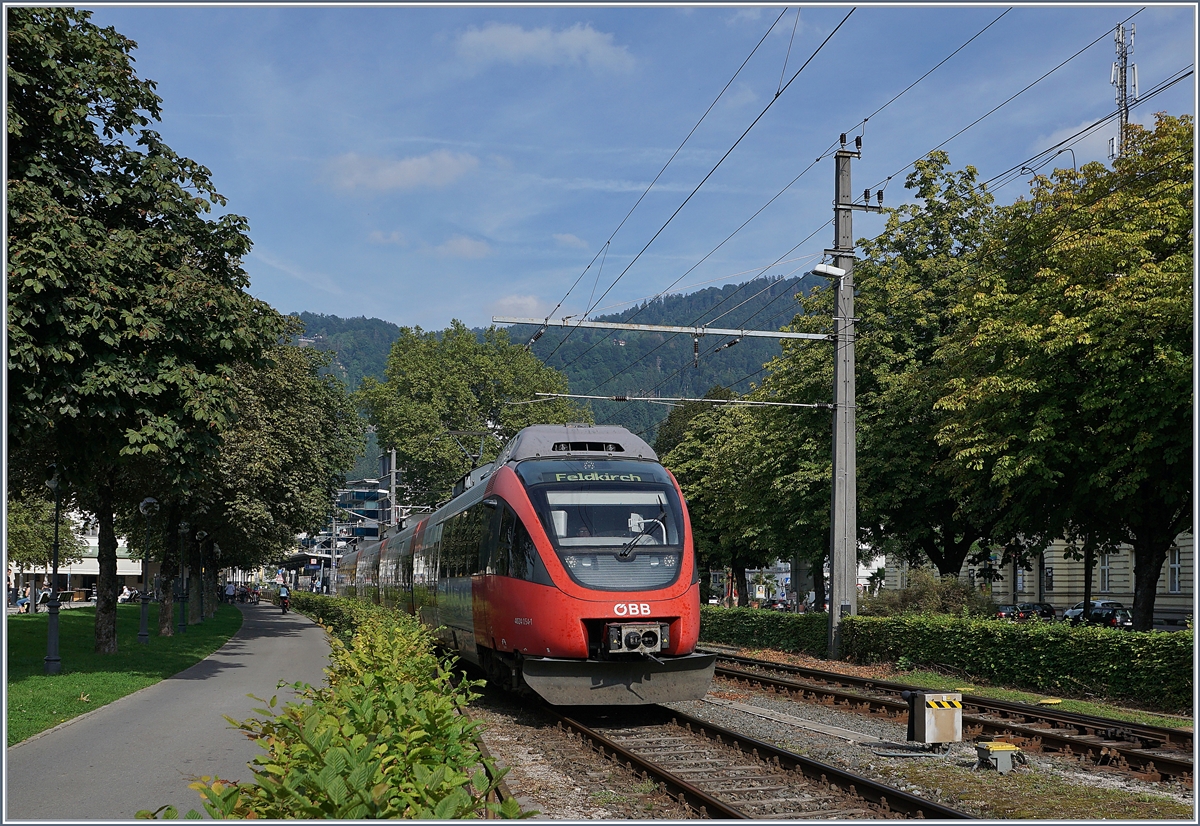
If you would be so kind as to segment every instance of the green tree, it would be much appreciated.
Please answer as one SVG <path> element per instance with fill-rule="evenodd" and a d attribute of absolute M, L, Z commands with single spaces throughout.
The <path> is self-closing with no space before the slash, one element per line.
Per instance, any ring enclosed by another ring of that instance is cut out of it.
<path fill-rule="evenodd" d="M 235 383 L 239 396 L 238 417 L 227 429 L 208 484 L 198 494 L 191 522 L 204 527 L 222 550 L 222 566 L 253 568 L 275 560 L 294 547 L 297 533 L 317 531 L 328 519 L 332 500 L 363 444 L 363 423 L 339 379 L 322 372 L 331 359 L 325 353 L 282 344 L 270 350 L 268 363 L 260 367 L 238 365 Z"/>
<path fill-rule="evenodd" d="M 655 437 L 654 448 L 659 457 L 669 453 L 684 439 L 687 428 L 695 417 L 701 413 L 719 406 L 711 403 L 699 402 L 684 402 L 675 406 L 659 426 Z M 735 398 L 735 394 L 727 388 L 715 384 L 704 394 L 703 399 L 723 399 L 727 400 Z"/>
<path fill-rule="evenodd" d="M 522 428 L 533 424 L 589 421 L 589 413 L 566 399 L 537 400 L 536 392 L 567 393 L 567 381 L 561 373 L 545 366 L 523 346 L 511 344 L 505 331 L 491 328 L 481 341 L 460 322 L 454 321 L 451 327 L 439 333 L 425 332 L 418 328 L 402 328 L 388 360 L 385 382 L 365 377 L 356 398 L 376 430 L 380 447 L 395 447 L 411 502 L 431 505 L 449 496 L 454 483 L 477 464 L 493 460 L 502 445 Z"/>
<path fill-rule="evenodd" d="M 780 475 L 764 469 L 764 462 L 781 459 L 752 444 L 761 433 L 755 426 L 755 417 L 762 414 L 745 406 L 723 405 L 692 417 L 680 443 L 661 460 L 676 476 L 685 495 L 692 524 L 694 542 L 701 567 L 730 569 L 737 584 L 739 605 L 748 604 L 746 568 L 767 566 L 793 551 L 790 518 L 778 509 L 780 487 L 775 487 Z"/>
<path fill-rule="evenodd" d="M 286 331 L 279 314 L 244 292 L 249 281 L 239 262 L 250 246 L 243 217 L 205 218 L 213 203 L 226 204 L 213 187 L 207 169 L 174 153 L 149 126 L 161 116 L 153 82 L 139 79 L 131 66 L 134 43 L 113 30 L 89 23 L 89 12 L 65 8 L 8 8 L 7 12 L 8 244 L 7 284 L 9 437 L 18 485 L 29 487 L 21 474 L 54 459 L 84 508 L 98 519 L 100 572 L 96 616 L 96 651 L 116 651 L 116 541 L 113 512 L 139 500 L 136 470 L 153 457 L 177 497 L 195 481 L 200 458 L 215 452 L 234 405 L 234 363 L 259 360 L 263 348 Z"/>
<path fill-rule="evenodd" d="M 865 538 L 880 549 L 916 565 L 929 560 L 942 576 L 957 576 L 976 543 L 988 544 L 998 514 L 991 501 L 969 501 L 957 487 L 949 449 L 936 440 L 947 414 L 935 405 L 944 392 L 946 371 L 935 356 L 957 323 L 950 311 L 961 291 L 975 279 L 974 260 L 985 241 L 993 213 L 993 198 L 978 183 L 975 168 L 948 172 L 949 157 L 939 150 L 917 163 L 905 183 L 917 202 L 889 210 L 885 230 L 874 238 L 861 241 L 862 260 L 855 265 L 856 313 L 861 319 L 856 342 L 858 458 L 860 521 Z M 807 309 L 827 317 L 831 305 Z M 827 290 L 819 297 L 829 300 L 833 291 Z"/>
<path fill-rule="evenodd" d="M 54 535 L 55 529 L 54 523 L 55 509 L 53 501 L 33 497 L 19 498 L 10 497 L 7 501 L 5 549 L 8 563 L 16 567 L 18 573 L 30 568 L 50 568 L 52 564 Z M 68 513 L 62 513 L 59 528 L 59 565 L 65 565 L 80 561 L 86 546 L 76 533 L 74 521 Z"/>
<path fill-rule="evenodd" d="M 1003 210 L 977 281 L 962 292 L 958 328 L 939 356 L 953 373 L 940 407 L 949 414 L 939 436 L 952 453 L 964 488 L 982 500 L 999 501 L 1009 514 L 1006 530 L 1031 536 L 1077 535 L 1099 544 L 1129 543 L 1133 548 L 1135 577 L 1134 628 L 1151 629 L 1156 588 L 1164 559 L 1178 533 L 1191 529 L 1192 487 L 1194 203 L 1194 126 L 1192 118 L 1159 115 L 1153 131 L 1131 125 L 1127 147 L 1111 171 L 1098 163 L 1038 179 L 1031 197 Z"/>

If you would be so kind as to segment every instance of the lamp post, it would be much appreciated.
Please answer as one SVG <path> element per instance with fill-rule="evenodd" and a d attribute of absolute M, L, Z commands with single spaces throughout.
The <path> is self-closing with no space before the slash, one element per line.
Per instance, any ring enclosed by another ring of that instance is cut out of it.
<path fill-rule="evenodd" d="M 186 537 L 190 529 L 189 523 L 183 520 L 179 527 L 180 566 L 177 591 L 180 603 L 180 611 L 178 629 L 179 633 L 186 633 L 187 627 L 187 611 L 188 599 L 186 573 L 185 548 Z"/>
<path fill-rule="evenodd" d="M 52 569 L 51 592 L 49 604 L 47 655 L 44 659 L 46 675 L 60 674 L 61 669 L 61 660 L 59 654 L 59 614 L 60 604 L 58 600 L 58 556 L 59 548 L 60 482 L 56 463 L 47 467 L 45 484 L 53 492 L 55 500 L 54 535 L 52 551 Z M 31 596 L 31 601 L 35 598 Z"/>
<path fill-rule="evenodd" d="M 149 540 L 150 522 L 152 516 L 157 512 L 159 505 L 156 499 L 147 496 L 139 505 L 139 510 L 145 518 L 145 543 L 142 566 L 141 611 L 140 625 L 138 635 L 138 642 L 145 645 L 149 642 L 148 621 L 148 607 L 150 599 L 148 572 Z"/>
<path fill-rule="evenodd" d="M 203 623 L 204 619 L 204 600 L 205 580 L 204 576 L 205 572 L 203 552 L 203 541 L 208 535 L 206 531 L 201 530 L 196 533 L 196 538 L 199 544 L 200 556 L 200 581 L 199 598 L 200 622 Z"/>

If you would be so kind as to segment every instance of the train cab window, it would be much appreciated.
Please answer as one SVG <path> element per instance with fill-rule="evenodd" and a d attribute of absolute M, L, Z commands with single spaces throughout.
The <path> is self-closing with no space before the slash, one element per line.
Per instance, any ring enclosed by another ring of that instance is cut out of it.
<path fill-rule="evenodd" d="M 678 579 L 683 550 L 682 506 L 668 473 L 658 464 L 625 460 L 533 460 L 518 465 L 518 473 L 525 482 L 546 534 L 557 552 L 565 570 L 579 584 L 601 590 L 648 590 L 666 586 Z"/>

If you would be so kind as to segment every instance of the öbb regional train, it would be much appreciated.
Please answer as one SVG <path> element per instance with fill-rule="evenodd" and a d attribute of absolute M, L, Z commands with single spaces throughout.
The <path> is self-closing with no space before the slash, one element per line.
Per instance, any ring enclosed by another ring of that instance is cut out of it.
<path fill-rule="evenodd" d="M 695 653 L 700 623 L 698 574 L 689 519 L 679 486 L 648 444 L 623 428 L 580 425 L 541 425 L 524 428 L 507 444 L 494 463 L 474 470 L 452 501 L 394 535 L 345 555 L 338 566 L 337 593 L 406 610 L 434 630 L 440 642 L 485 671 L 491 681 L 519 691 L 527 687 L 555 705 L 642 704 L 701 698 L 714 673 L 715 655 Z"/>

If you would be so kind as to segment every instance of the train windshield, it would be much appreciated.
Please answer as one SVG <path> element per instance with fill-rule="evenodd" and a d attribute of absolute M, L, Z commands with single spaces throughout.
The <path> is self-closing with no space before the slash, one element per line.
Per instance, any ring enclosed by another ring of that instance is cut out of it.
<path fill-rule="evenodd" d="M 591 460 L 538 460 L 519 463 L 516 469 L 528 488 L 539 518 L 569 575 L 582 585 L 605 590 L 644 590 L 667 586 L 678 577 L 683 543 L 680 501 L 667 473 L 659 465 L 643 462 Z"/>

